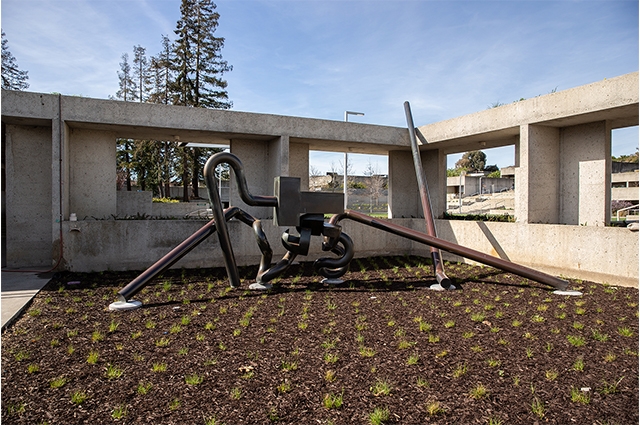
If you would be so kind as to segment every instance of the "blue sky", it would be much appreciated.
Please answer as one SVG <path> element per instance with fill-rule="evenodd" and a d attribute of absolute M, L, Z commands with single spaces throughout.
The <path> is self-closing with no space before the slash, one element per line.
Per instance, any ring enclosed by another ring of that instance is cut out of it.
<path fill-rule="evenodd" d="M 506 103 L 571 88 L 638 70 L 638 0 L 574 1 L 440 1 L 290 0 L 286 1 L 220 0 L 216 2 L 221 17 L 217 35 L 226 39 L 222 55 L 235 69 L 225 75 L 234 110 L 338 120 L 344 120 L 344 110 L 364 112 L 364 116 L 350 117 L 350 121 L 406 127 L 402 102 L 410 100 L 416 126 L 483 110 L 497 102 Z M 179 14 L 180 0 L 1 0 L 2 28 L 20 68 L 29 71 L 30 91 L 49 92 L 104 98 L 117 92 L 119 63 L 124 52 L 131 56 L 134 44 L 146 47 L 148 56 L 159 53 L 162 33 L 172 37 Z M 638 145 L 638 128 L 614 131 L 613 154 L 633 153 Z M 360 175 L 368 163 L 386 173 L 385 157 L 353 156 L 354 171 Z M 488 163 L 506 166 L 514 164 L 512 147 L 488 151 Z M 324 172 L 342 160 L 341 154 L 313 154 L 310 163 Z M 450 156 L 450 166 L 460 157 Z"/>

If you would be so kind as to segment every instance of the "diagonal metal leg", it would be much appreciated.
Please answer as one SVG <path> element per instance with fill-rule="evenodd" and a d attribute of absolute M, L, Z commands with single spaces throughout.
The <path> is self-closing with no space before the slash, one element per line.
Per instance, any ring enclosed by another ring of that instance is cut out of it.
<path fill-rule="evenodd" d="M 404 105 L 409 132 L 415 170 L 422 204 L 427 233 L 430 236 L 437 237 L 429 195 L 428 187 L 422 164 L 420 153 L 415 134 L 415 128 L 412 116 L 409 102 L 405 102 Z M 438 248 L 431 246 L 430 250 L 433 263 L 434 272 L 437 281 L 443 289 L 447 289 L 451 286 L 451 282 L 445 273 L 440 251 Z"/>

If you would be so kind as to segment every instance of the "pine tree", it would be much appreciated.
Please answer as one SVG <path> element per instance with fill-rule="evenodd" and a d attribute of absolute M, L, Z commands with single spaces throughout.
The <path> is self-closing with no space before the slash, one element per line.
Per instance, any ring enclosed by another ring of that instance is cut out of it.
<path fill-rule="evenodd" d="M 149 96 L 149 92 L 151 91 L 151 72 L 146 55 L 146 49 L 139 45 L 133 47 L 134 56 L 133 63 L 133 73 L 132 78 L 136 82 L 137 88 L 136 97 L 139 102 L 146 102 Z"/>
<path fill-rule="evenodd" d="M 8 45 L 8 41 L 3 30 L 1 33 L 2 43 L 1 60 L 2 58 L 1 71 L 1 88 L 9 90 L 25 90 L 30 86 L 27 82 L 28 78 L 28 71 L 23 71 L 19 70 L 16 59 L 9 50 Z"/>
<path fill-rule="evenodd" d="M 120 138 L 116 140 L 118 171 L 119 178 L 124 181 L 127 191 L 131 191 L 132 187 L 133 155 L 134 141 L 130 139 L 124 139 Z M 128 60 L 128 54 L 124 53 L 120 64 L 121 72 L 118 72 L 120 90 L 116 94 L 116 98 L 126 101 L 134 101 L 137 97 L 137 88 L 132 76 L 131 67 Z"/>
<path fill-rule="evenodd" d="M 121 72 L 118 72 L 120 90 L 116 93 L 116 98 L 121 99 L 125 101 L 132 101 L 136 100 L 137 96 L 137 87 L 132 75 L 131 67 L 128 60 L 128 54 L 124 53 L 122 56 L 122 61 L 120 64 Z"/>
<path fill-rule="evenodd" d="M 233 103 L 228 100 L 227 82 L 221 78 L 224 73 L 232 70 L 231 66 L 223 60 L 220 52 L 224 45 L 224 38 L 214 36 L 218 24 L 219 14 L 215 12 L 216 6 L 211 0 L 182 0 L 180 11 L 181 17 L 177 24 L 176 33 L 174 69 L 176 73 L 175 87 L 176 97 L 173 103 L 188 106 L 223 109 L 230 109 Z"/>
<path fill-rule="evenodd" d="M 173 82 L 173 78 L 172 65 L 174 56 L 173 47 L 167 35 L 162 35 L 162 51 L 156 56 L 151 58 L 151 62 L 150 66 L 152 75 L 153 84 L 153 88 L 148 100 L 152 103 L 169 104 L 171 100 L 171 89 Z"/>
<path fill-rule="evenodd" d="M 218 25 L 219 14 L 215 12 L 216 6 L 211 0 L 182 0 L 180 11 L 181 17 L 177 24 L 175 32 L 177 38 L 174 47 L 174 55 L 173 67 L 176 77 L 173 87 L 174 96 L 173 103 L 186 106 L 225 109 L 232 108 L 232 103 L 228 99 L 227 82 L 221 78 L 224 73 L 232 70 L 231 66 L 223 60 L 220 52 L 224 45 L 224 39 L 214 35 Z M 203 154 L 201 150 L 197 148 L 190 149 L 185 147 L 181 151 L 181 165 L 183 189 L 183 200 L 188 201 L 187 183 L 190 179 L 194 196 L 198 197 L 198 184 Z"/>
<path fill-rule="evenodd" d="M 134 144 L 134 139 L 117 138 L 116 141 L 116 152 L 117 172 L 119 184 L 119 188 L 125 186 L 127 191 L 132 191 L 132 181 L 133 161 L 132 163 Z"/>

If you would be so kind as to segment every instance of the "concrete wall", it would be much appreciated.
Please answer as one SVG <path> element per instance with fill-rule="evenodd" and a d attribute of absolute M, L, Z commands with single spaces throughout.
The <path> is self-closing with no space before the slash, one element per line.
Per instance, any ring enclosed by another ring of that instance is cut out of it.
<path fill-rule="evenodd" d="M 603 226 L 610 221 L 611 187 L 611 143 L 610 139 L 611 129 L 607 122 L 603 121 L 563 128 L 561 132 L 560 157 L 560 204 L 559 223 L 576 225 L 580 224 L 585 225 Z"/>
<path fill-rule="evenodd" d="M 71 128 L 69 136 L 69 164 L 73 164 L 69 169 L 69 203 L 70 213 L 75 212 L 78 217 L 84 217 L 107 218 L 117 213 L 116 186 L 116 138 L 114 133 L 109 132 Z"/>
<path fill-rule="evenodd" d="M 519 144 L 515 182 L 516 191 L 515 214 L 518 222 L 527 223 L 558 223 L 559 219 L 560 151 L 560 133 L 559 128 L 528 124 L 521 127 L 521 135 Z"/>
<path fill-rule="evenodd" d="M 406 218 L 419 217 L 421 210 L 417 183 L 413 163 L 412 154 L 408 151 L 391 151 L 388 156 L 389 166 L 389 176 L 388 185 L 389 189 L 388 208 L 388 214 L 389 218 Z"/>
<path fill-rule="evenodd" d="M 115 164 L 115 140 L 119 137 L 160 140 L 179 140 L 195 144 L 225 143 L 242 160 L 246 168 L 249 189 L 256 195 L 273 194 L 273 179 L 277 176 L 299 176 L 303 190 L 308 186 L 308 150 L 382 154 L 389 156 L 389 214 L 394 218 L 423 216 L 406 128 L 251 113 L 123 102 L 2 90 L 2 119 L 6 142 L 6 239 L 7 264 L 12 267 L 52 264 L 58 259 L 61 220 L 67 220 L 72 211 L 79 217 L 107 218 L 118 213 Z M 638 124 L 638 72 L 580 87 L 420 127 L 422 161 L 429 187 L 434 217 L 440 217 L 446 209 L 446 154 L 507 145 L 516 145 L 516 216 L 521 223 L 549 223 L 601 225 L 607 222 L 610 196 L 610 133 L 612 129 Z M 173 231 L 170 222 L 129 223 L 90 220 L 86 222 L 65 223 L 61 226 L 88 226 L 63 233 L 66 265 L 89 264 L 94 267 L 134 261 L 124 257 L 141 252 L 127 249 L 137 235 L 148 231 L 147 244 L 153 257 L 194 224 L 175 224 L 186 228 Z M 362 231 L 363 253 L 403 252 L 407 244 L 391 236 L 383 238 L 379 249 L 371 231 Z M 258 218 L 272 217 L 272 210 L 246 206 L 232 188 L 230 195 L 231 204 L 243 207 Z M 120 258 L 101 262 L 102 244 L 105 254 L 114 247 Z M 82 259 L 95 258 L 95 264 Z"/>
<path fill-rule="evenodd" d="M 478 222 L 435 220 L 440 238 L 498 257 L 556 275 L 617 285 L 638 286 L 638 234 L 623 228 L 599 228 L 582 226 L 530 225 L 514 223 Z M 150 266 L 202 226 L 206 221 L 183 221 L 141 220 L 125 221 L 103 220 L 102 221 L 64 222 L 66 268 L 81 272 L 107 270 L 142 270 Z M 403 255 L 408 254 L 428 256 L 427 246 L 351 221 L 342 221 L 343 231 L 353 238 L 357 257 L 380 255 Z M 238 265 L 259 264 L 260 254 L 252 229 L 236 220 L 229 223 L 229 231 Z M 201 245 L 185 256 L 175 267 L 223 267 L 224 263 L 216 235 L 212 235 Z M 274 251 L 274 262 L 285 254 L 279 239 L 284 228 L 275 227 L 270 220 L 264 220 L 263 226 Z M 320 250 L 321 238 L 314 237 L 309 257 L 299 257 L 299 261 L 309 261 L 324 256 L 333 256 Z M 394 219 L 394 223 L 424 232 L 424 221 L 420 219 Z M 466 261 L 458 256 L 444 253 L 444 258 L 451 261 Z"/>
<path fill-rule="evenodd" d="M 606 283 L 614 285 L 638 286 L 638 233 L 624 228 L 533 224 L 459 221 L 448 221 L 440 220 L 437 224 L 439 236 L 450 241 L 520 264 L 555 275 Z M 446 254 L 444 258 L 454 261 L 463 260 L 457 256 Z"/>
<path fill-rule="evenodd" d="M 54 253 L 52 238 L 52 226 L 57 216 L 52 204 L 52 168 L 51 127 L 7 125 L 5 130 L 6 180 L 6 222 L 6 241 L 12 241 L 12 250 L 5 250 L 7 267 L 44 266 L 51 266 Z"/>

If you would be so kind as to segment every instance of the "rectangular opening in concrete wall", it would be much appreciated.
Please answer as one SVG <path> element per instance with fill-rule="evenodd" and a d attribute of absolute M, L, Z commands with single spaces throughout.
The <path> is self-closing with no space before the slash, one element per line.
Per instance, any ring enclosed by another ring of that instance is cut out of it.
<path fill-rule="evenodd" d="M 164 141 L 118 138 L 116 142 L 116 159 L 117 191 L 128 191 L 151 192 L 154 199 L 169 199 L 186 202 L 207 198 L 206 187 L 203 172 L 206 161 L 215 153 L 229 148 L 225 145 L 171 141 Z M 220 181 L 228 181 L 228 167 L 219 166 L 216 173 Z"/>
<path fill-rule="evenodd" d="M 612 130 L 611 137 L 612 172 L 611 179 L 611 221 L 616 224 L 625 225 L 629 222 L 638 221 L 639 214 L 638 163 L 638 145 L 639 135 L 638 126 L 633 126 Z"/>
<path fill-rule="evenodd" d="M 464 215 L 466 219 L 473 214 L 479 219 L 484 219 L 500 221 L 513 221 L 515 196 L 515 145 L 510 145 L 501 147 L 484 149 L 476 151 L 451 154 L 447 155 L 447 200 L 446 217 L 454 219 Z"/>
<path fill-rule="evenodd" d="M 368 154 L 321 151 L 309 151 L 309 191 L 344 192 L 345 170 L 345 158 L 347 166 L 346 172 L 347 180 L 347 208 L 359 211 L 379 217 L 387 217 L 388 211 L 388 156 Z"/>

